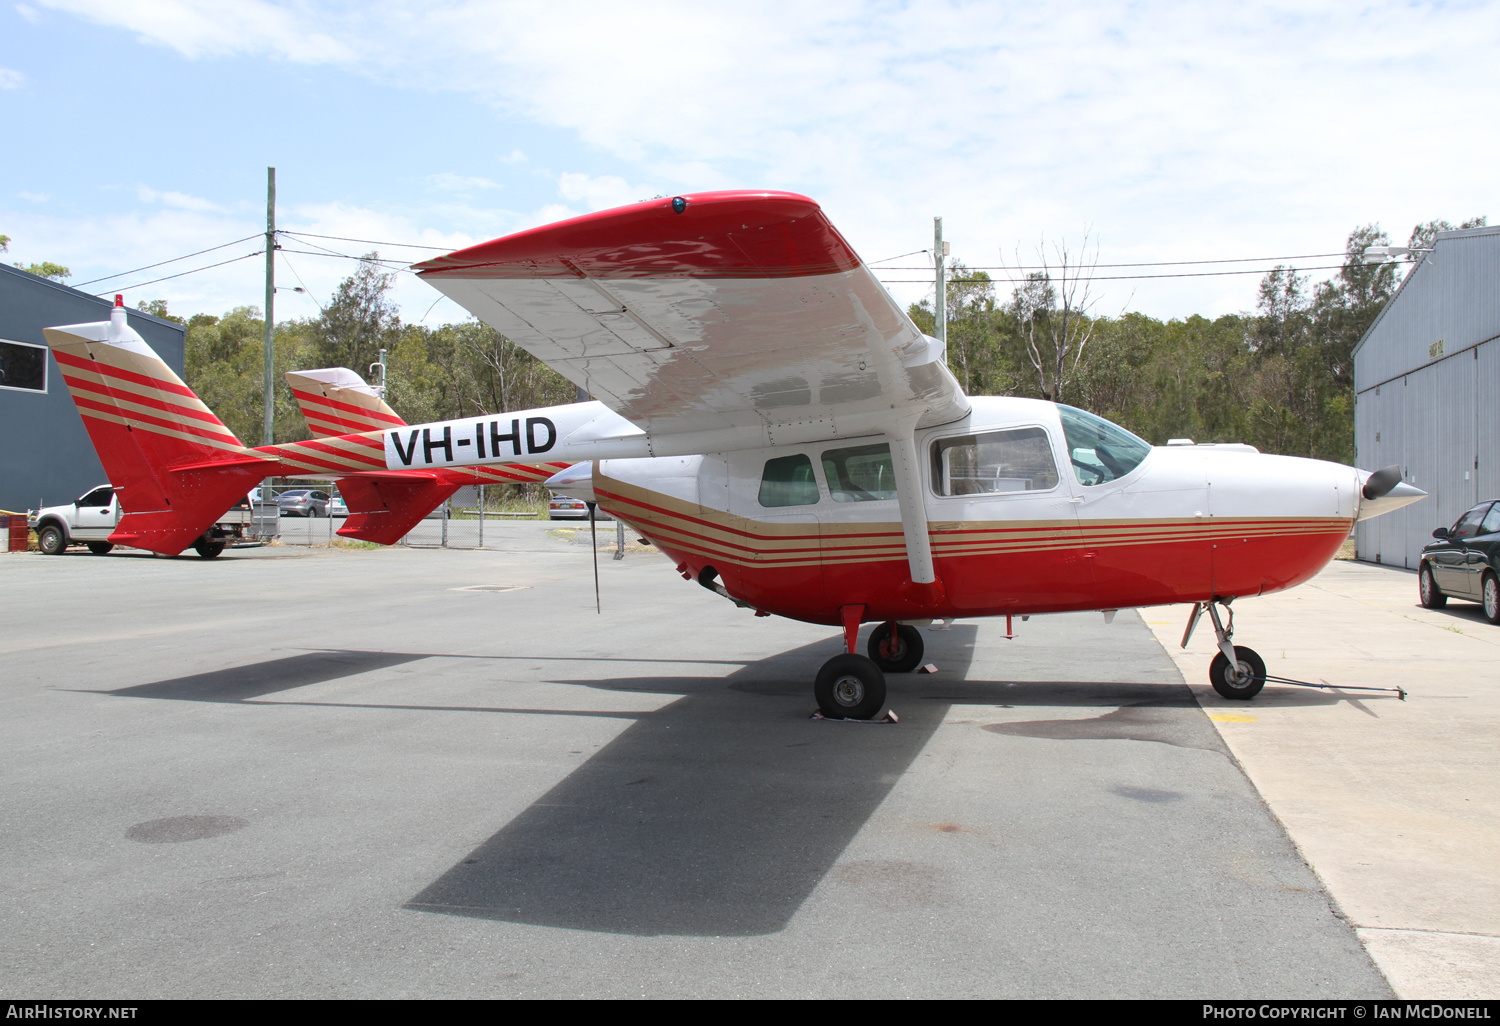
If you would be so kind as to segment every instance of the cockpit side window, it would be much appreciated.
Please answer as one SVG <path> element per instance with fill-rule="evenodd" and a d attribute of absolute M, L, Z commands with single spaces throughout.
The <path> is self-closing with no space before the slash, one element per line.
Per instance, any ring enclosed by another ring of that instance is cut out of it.
<path fill-rule="evenodd" d="M 816 504 L 819 500 L 819 492 L 810 458 L 802 453 L 768 460 L 765 465 L 758 495 L 760 506 L 769 508 Z"/>
<path fill-rule="evenodd" d="M 892 457 L 888 443 L 824 451 L 822 455 L 823 471 L 833 498 L 837 502 L 855 502 L 894 499 L 897 495 Z"/>
<path fill-rule="evenodd" d="M 1073 469 L 1081 485 L 1094 486 L 1121 478 L 1133 471 L 1151 452 L 1150 444 L 1115 424 L 1082 410 L 1061 404 L 1057 404 Z"/>
<path fill-rule="evenodd" d="M 1026 427 L 1017 429 L 938 439 L 931 446 L 933 488 L 938 495 L 952 496 L 1047 490 L 1056 486 L 1059 480 L 1048 433 L 1041 427 Z"/>

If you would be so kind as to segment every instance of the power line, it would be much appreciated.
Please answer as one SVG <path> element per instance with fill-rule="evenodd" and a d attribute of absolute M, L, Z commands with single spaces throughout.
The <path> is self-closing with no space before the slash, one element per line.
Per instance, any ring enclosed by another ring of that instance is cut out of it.
<path fill-rule="evenodd" d="M 1210 276 L 1247 275 L 1252 274 L 1262 275 L 1270 273 L 1272 269 L 1251 269 L 1239 271 L 1189 272 L 1167 274 L 1102 276 L 1078 275 L 1074 277 L 1095 281 L 1160 279 L 1165 278 L 1184 278 Z M 979 283 L 998 284 L 1002 282 L 986 278 L 951 278 L 947 280 L 951 284 L 968 284 Z M 906 283 L 932 285 L 932 278 L 910 279 L 893 279 L 879 278 L 885 284 Z M 1293 272 L 1343 269 L 1343 265 L 1327 265 L 1301 268 L 1290 268 Z"/>
<path fill-rule="evenodd" d="M 1178 261 L 1162 261 L 1131 263 L 1095 264 L 1090 267 L 1115 268 L 1202 265 L 1281 261 L 1338 257 L 1348 257 L 1353 255 L 1345 252 L 1295 255 L 1290 256 Z M 969 265 L 967 270 L 1000 270 L 1004 271 L 1033 270 L 1049 271 L 1057 269 L 1057 265 Z M 881 268 L 885 270 L 924 271 L 929 269 L 922 266 Z"/>
<path fill-rule="evenodd" d="M 444 247 L 386 241 L 349 238 L 283 230 L 279 234 L 309 238 L 317 238 L 358 243 L 362 244 L 392 246 L 407 248 L 413 248 L 445 252 L 451 252 L 453 247 Z"/>
<path fill-rule="evenodd" d="M 142 288 L 149 285 L 237 262 L 261 255 L 266 251 L 262 249 L 252 253 L 246 254 L 216 263 L 139 283 L 123 286 L 112 287 L 104 293 L 94 295 L 103 297 L 115 292 L 124 292 Z"/>
<path fill-rule="evenodd" d="M 120 272 L 81 283 L 72 287 L 78 288 L 115 278 L 121 277 L 173 263 L 249 241 L 260 237 L 263 233 L 256 234 L 231 242 L 212 247 L 174 258 L 124 272 Z"/>
<path fill-rule="evenodd" d="M 408 267 L 405 262 L 376 257 L 358 256 L 331 251 L 293 250 L 278 246 L 278 252 L 321 257 L 329 257 L 359 261 L 366 261 L 389 266 L 395 271 L 400 272 L 407 271 Z"/>
<path fill-rule="evenodd" d="M 891 257 L 869 262 L 866 266 L 873 266 L 877 264 L 883 263 L 919 253 L 929 253 L 930 251 L 926 249 L 919 250 L 901 254 Z M 908 269 L 906 268 L 896 268 L 899 269 Z"/>

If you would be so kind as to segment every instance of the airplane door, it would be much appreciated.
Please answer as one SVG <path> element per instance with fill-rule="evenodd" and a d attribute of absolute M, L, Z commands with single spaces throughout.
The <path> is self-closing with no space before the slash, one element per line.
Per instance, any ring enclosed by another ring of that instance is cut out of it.
<path fill-rule="evenodd" d="M 738 586 L 725 581 L 732 594 L 751 605 L 773 608 L 784 615 L 821 611 L 824 589 L 820 547 L 820 518 L 818 505 L 822 498 L 808 450 L 774 449 L 728 454 L 729 533 L 726 538 L 737 565 Z"/>
<path fill-rule="evenodd" d="M 1093 591 L 1093 572 L 1080 535 L 1076 496 L 1072 482 L 1059 473 L 1056 447 L 1051 432 L 1041 425 L 1026 425 L 991 431 L 976 431 L 969 425 L 969 433 L 933 435 L 925 443 L 932 495 L 928 507 L 936 570 L 956 611 L 967 614 L 1044 611 L 1087 603 Z"/>

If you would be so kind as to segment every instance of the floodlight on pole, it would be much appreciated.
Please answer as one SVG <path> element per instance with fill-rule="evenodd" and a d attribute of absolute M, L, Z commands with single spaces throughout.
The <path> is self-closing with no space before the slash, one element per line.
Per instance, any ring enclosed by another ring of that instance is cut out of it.
<path fill-rule="evenodd" d="M 1411 259 L 1413 254 L 1425 255 L 1434 251 L 1430 248 L 1420 248 L 1389 246 L 1367 246 L 1363 252 L 1362 262 L 1367 265 L 1371 265 L 1393 263 L 1399 260 Z"/>

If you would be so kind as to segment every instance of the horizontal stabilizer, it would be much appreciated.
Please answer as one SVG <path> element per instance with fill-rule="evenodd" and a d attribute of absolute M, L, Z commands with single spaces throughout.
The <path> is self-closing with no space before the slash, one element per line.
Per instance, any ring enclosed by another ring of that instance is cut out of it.
<path fill-rule="evenodd" d="M 337 484 L 351 514 L 337 533 L 343 537 L 389 545 L 395 544 L 418 523 L 458 489 L 462 482 L 452 480 L 453 475 L 441 473 L 405 472 L 391 475 L 372 474 L 338 479 Z"/>

